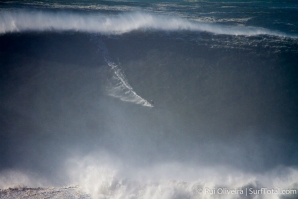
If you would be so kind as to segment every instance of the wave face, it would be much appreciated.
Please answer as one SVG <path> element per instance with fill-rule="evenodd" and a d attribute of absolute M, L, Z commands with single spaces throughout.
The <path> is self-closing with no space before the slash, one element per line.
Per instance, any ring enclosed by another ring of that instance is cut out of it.
<path fill-rule="evenodd" d="M 280 1 L 252 1 L 248 2 L 228 1 L 139 2 L 135 1 L 68 1 L 60 0 L 56 2 L 42 1 L 0 1 L 0 198 L 152 199 L 296 199 L 298 190 L 298 122 L 297 94 L 298 90 L 298 38 L 297 3 Z"/>
<path fill-rule="evenodd" d="M 108 34 L 121 34 L 138 30 L 151 30 L 174 31 L 183 31 L 181 30 L 193 31 L 208 32 L 216 34 L 237 35 L 253 36 L 256 35 L 269 35 L 287 37 L 288 35 L 280 32 L 268 30 L 269 29 L 254 27 L 243 27 L 219 25 L 201 22 L 197 22 L 177 17 L 158 15 L 152 13 L 136 12 L 115 15 L 93 14 L 80 14 L 65 12 L 44 12 L 30 11 L 4 11 L 0 13 L 1 20 L 0 25 L 0 34 L 27 31 L 73 31 Z"/>

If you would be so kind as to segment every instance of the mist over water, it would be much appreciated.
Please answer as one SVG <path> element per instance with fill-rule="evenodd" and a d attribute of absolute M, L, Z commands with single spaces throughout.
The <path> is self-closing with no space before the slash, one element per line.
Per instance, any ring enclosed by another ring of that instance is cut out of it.
<path fill-rule="evenodd" d="M 52 9 L 6 9 L 0 12 L 0 75 L 0 198 L 12 198 L 21 197 L 36 198 L 40 196 L 52 198 L 141 198 L 145 199 L 248 198 L 297 198 L 295 193 L 250 193 L 249 190 L 274 189 L 293 191 L 297 189 L 298 178 L 297 127 L 297 85 L 298 42 L 295 36 L 298 32 L 285 29 L 269 29 L 270 25 L 262 27 L 257 24 L 246 25 L 250 20 L 228 24 L 224 22 L 213 23 L 209 21 L 199 22 L 180 15 L 188 4 L 153 4 L 138 12 L 110 11 L 108 6 L 105 12 L 95 10 L 85 10 L 81 7 L 71 10 L 58 4 Z M 239 194 L 219 193 L 222 189 L 244 191 Z M 209 8 L 209 3 L 191 4 L 197 9 Z M 143 4 L 118 3 L 141 8 Z M 156 8 L 159 12 L 148 12 L 149 8 Z M 228 14 L 235 8 L 226 8 Z M 189 11 L 189 15 L 197 15 Z M 253 18 L 257 16 L 241 16 Z"/>

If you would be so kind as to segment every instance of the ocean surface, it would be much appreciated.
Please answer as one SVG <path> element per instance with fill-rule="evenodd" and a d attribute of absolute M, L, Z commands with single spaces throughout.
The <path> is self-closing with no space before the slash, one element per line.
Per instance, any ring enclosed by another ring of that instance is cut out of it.
<path fill-rule="evenodd" d="M 206 0 L 172 1 L 110 1 L 80 0 L 68 1 L 63 0 L 0 1 L 0 198 L 66 198 L 113 199 L 298 199 L 298 2 L 287 0 L 264 1 Z"/>

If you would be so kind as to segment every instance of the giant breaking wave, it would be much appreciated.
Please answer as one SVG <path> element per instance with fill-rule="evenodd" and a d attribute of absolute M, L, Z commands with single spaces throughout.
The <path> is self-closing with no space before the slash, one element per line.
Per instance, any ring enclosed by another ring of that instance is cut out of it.
<path fill-rule="evenodd" d="M 137 30 L 151 30 L 174 31 L 184 30 L 191 31 L 197 31 L 208 32 L 216 34 L 237 35 L 253 36 L 256 35 L 269 35 L 285 37 L 292 37 L 297 38 L 297 36 L 292 36 L 276 31 L 274 31 L 259 27 L 227 26 L 209 23 L 193 21 L 174 16 L 160 15 L 144 12 L 131 12 L 115 15 L 111 15 L 96 13 L 81 13 L 61 11 L 57 12 L 43 11 L 14 10 L 10 11 L 2 11 L 0 14 L 0 34 L 28 31 L 74 31 L 107 34 L 121 34 Z"/>

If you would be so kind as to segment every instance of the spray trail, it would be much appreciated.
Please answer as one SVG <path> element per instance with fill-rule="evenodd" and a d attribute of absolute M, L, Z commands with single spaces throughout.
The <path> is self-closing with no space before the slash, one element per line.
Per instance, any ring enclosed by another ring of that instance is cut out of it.
<path fill-rule="evenodd" d="M 99 52 L 100 50 L 103 54 L 104 58 L 105 61 L 112 70 L 113 71 L 113 75 L 111 83 L 111 85 L 108 89 L 108 91 L 109 95 L 113 97 L 118 98 L 123 101 L 137 104 L 148 107 L 153 107 L 153 105 L 143 98 L 137 94 L 129 83 L 127 79 L 124 74 L 116 63 L 112 62 L 107 49 L 103 43 L 104 42 L 98 41 L 99 43 Z"/>

